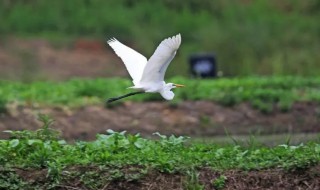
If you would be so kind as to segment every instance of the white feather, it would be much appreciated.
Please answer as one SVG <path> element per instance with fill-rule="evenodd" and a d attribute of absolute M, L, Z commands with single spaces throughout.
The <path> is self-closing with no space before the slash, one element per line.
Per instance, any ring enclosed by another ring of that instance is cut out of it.
<path fill-rule="evenodd" d="M 169 38 L 168 38 L 162 41 L 148 61 L 144 69 L 141 79 L 141 83 L 152 82 L 157 82 L 164 81 L 164 76 L 168 66 L 174 57 L 181 43 L 181 35 L 179 34 L 173 37 Z"/>
<path fill-rule="evenodd" d="M 113 49 L 117 55 L 121 58 L 125 65 L 129 73 L 132 78 L 135 85 L 139 84 L 138 83 L 141 79 L 142 74 L 146 64 L 147 64 L 147 58 L 142 55 L 136 51 L 126 46 L 114 38 L 111 39 L 106 42 L 113 48 Z"/>

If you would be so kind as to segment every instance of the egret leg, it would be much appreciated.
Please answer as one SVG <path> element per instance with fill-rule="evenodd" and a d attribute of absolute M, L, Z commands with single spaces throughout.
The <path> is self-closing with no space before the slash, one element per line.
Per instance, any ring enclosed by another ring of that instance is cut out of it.
<path fill-rule="evenodd" d="M 130 93 L 117 97 L 109 98 L 107 101 L 107 103 L 112 103 L 110 102 L 116 101 L 120 99 L 122 99 L 133 95 L 145 93 L 144 91 L 140 91 L 138 92 L 134 92 Z"/>

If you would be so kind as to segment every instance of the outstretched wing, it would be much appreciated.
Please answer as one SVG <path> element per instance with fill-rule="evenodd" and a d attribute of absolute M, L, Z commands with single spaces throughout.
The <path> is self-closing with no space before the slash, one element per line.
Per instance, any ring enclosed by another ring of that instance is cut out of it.
<path fill-rule="evenodd" d="M 166 39 L 162 41 L 155 51 L 153 55 L 150 58 L 147 64 L 144 69 L 141 80 L 141 82 L 157 82 L 162 81 L 164 80 L 164 76 L 168 66 L 174 57 L 181 43 L 181 35 L 179 34 L 177 35 Z"/>
<path fill-rule="evenodd" d="M 121 58 L 125 65 L 129 73 L 133 80 L 133 83 L 136 85 L 141 79 L 142 74 L 145 67 L 147 63 L 147 58 L 142 55 L 134 50 L 126 46 L 114 38 L 111 39 L 106 42 L 112 47 L 112 48 L 119 57 Z"/>

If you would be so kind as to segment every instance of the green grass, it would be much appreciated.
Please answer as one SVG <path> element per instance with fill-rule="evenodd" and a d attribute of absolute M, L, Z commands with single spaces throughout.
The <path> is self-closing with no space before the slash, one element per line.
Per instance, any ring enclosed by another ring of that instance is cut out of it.
<path fill-rule="evenodd" d="M 179 78 L 173 78 L 166 81 L 176 83 L 185 84 L 186 88 L 174 89 L 176 95 L 173 101 L 167 103 L 175 105 L 182 101 L 191 100 L 205 100 L 214 101 L 226 106 L 232 106 L 244 102 L 249 102 L 254 107 L 265 113 L 271 112 L 276 104 L 283 111 L 289 111 L 292 103 L 305 101 L 316 102 L 320 101 L 320 77 L 247 77 L 245 78 L 222 78 L 214 80 L 207 80 Z M 94 104 L 103 104 L 108 98 L 121 95 L 131 91 L 126 88 L 132 85 L 130 80 L 113 78 L 114 79 L 76 79 L 63 82 L 52 82 L 46 81 L 26 83 L 7 81 L 0 81 L 0 111 L 4 112 L 8 103 L 16 102 L 20 104 L 43 105 L 65 105 L 73 107 Z M 144 94 L 133 96 L 121 101 L 163 101 L 163 98 L 158 94 Z"/>
<path fill-rule="evenodd" d="M 188 143 L 188 137 L 165 136 L 157 133 L 153 134 L 158 138 L 158 140 L 142 138 L 139 134 L 134 135 L 123 132 L 117 132 L 109 130 L 104 134 L 97 134 L 97 139 L 91 142 L 78 141 L 73 143 L 68 143 L 57 136 L 57 132 L 49 127 L 52 120 L 46 116 L 41 115 L 40 120 L 45 124 L 42 128 L 36 131 L 8 131 L 11 135 L 10 140 L 0 140 L 0 164 L 2 168 L 0 172 L 0 187 L 13 187 L 13 185 L 25 187 L 25 185 L 32 182 L 24 181 L 16 176 L 11 172 L 14 168 L 44 170 L 46 171 L 46 177 L 50 183 L 51 187 L 58 185 L 62 181 L 67 180 L 71 177 L 77 175 L 86 186 L 91 189 L 99 189 L 103 185 L 99 181 L 109 182 L 115 180 L 138 180 L 151 170 L 166 173 L 177 173 L 188 175 L 196 181 L 195 171 L 200 168 L 207 167 L 221 171 L 232 169 L 251 170 L 258 170 L 272 168 L 280 168 L 287 171 L 303 170 L 320 163 L 320 145 L 318 141 L 311 142 L 294 146 L 284 144 L 272 147 L 266 147 L 253 143 L 247 146 L 235 144 L 224 145 L 197 143 Z M 83 174 L 70 173 L 73 166 L 87 168 Z M 222 177 L 213 182 L 216 187 L 223 187 L 225 179 Z M 130 175 L 123 172 L 123 168 L 131 168 L 132 171 Z M 108 172 L 102 176 L 98 172 Z M 93 171 L 89 170 L 94 167 L 99 169 Z"/>
<path fill-rule="evenodd" d="M 278 1 L 274 0 L 243 1 L 221 0 L 205 0 L 201 1 L 193 0 L 183 1 L 159 0 L 149 1 L 113 0 L 103 1 L 71 0 L 67 1 L 61 0 L 52 1 L 44 0 L 18 0 L 14 1 L 0 1 L 0 15 L 1 19 L 0 32 L 4 39 L 9 35 L 13 35 L 25 37 L 41 37 L 55 41 L 68 40 L 80 37 L 96 38 L 102 41 L 109 37 L 116 37 L 120 40 L 130 44 L 146 55 L 151 55 L 158 44 L 163 38 L 181 32 L 183 44 L 178 53 L 176 60 L 182 63 L 186 61 L 189 55 L 195 52 L 215 52 L 219 62 L 219 68 L 226 76 L 233 75 L 270 74 L 285 75 L 289 74 L 310 75 L 317 75 L 319 66 L 319 37 L 318 32 L 320 28 L 319 20 L 320 16 L 319 11 L 320 3 L 316 0 L 307 0 L 303 1 L 291 0 Z M 187 64 L 182 64 L 178 66 L 172 66 L 169 70 L 169 75 L 178 74 L 187 74 Z"/>

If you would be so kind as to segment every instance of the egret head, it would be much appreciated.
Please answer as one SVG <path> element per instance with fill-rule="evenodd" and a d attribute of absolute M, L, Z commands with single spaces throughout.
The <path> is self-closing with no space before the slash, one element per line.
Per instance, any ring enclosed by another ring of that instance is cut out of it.
<path fill-rule="evenodd" d="M 174 88 L 180 88 L 185 86 L 181 84 L 169 83 L 168 83 L 165 85 L 165 89 L 168 90 L 170 90 Z"/>
<path fill-rule="evenodd" d="M 160 92 L 160 93 L 164 99 L 165 98 L 167 100 L 172 100 L 174 98 L 174 94 L 171 90 L 171 89 L 176 88 L 184 87 L 184 85 L 171 83 L 167 83 L 167 85 L 166 83 L 164 87 Z"/>

